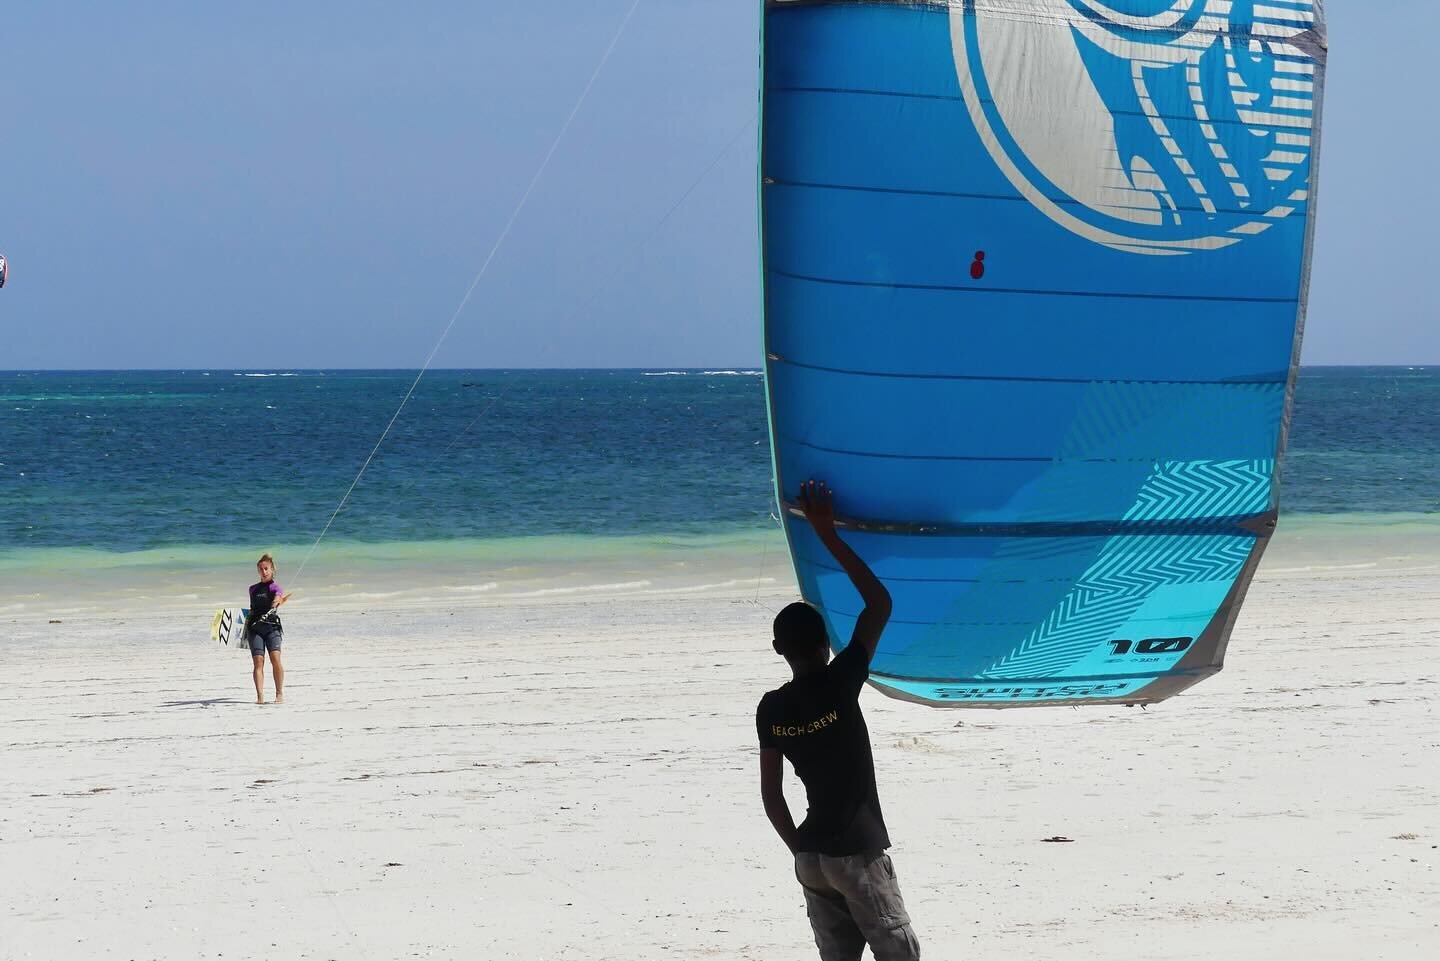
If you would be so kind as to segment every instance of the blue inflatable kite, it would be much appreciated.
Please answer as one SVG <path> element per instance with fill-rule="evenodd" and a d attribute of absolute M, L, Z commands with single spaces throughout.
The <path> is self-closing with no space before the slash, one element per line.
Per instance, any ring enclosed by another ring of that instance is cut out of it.
<path fill-rule="evenodd" d="M 814 476 L 832 484 L 848 539 L 889 587 L 895 610 L 873 664 L 872 682 L 890 695 L 942 706 L 1158 702 L 1218 671 L 1245 592 L 1272 530 L 1307 288 L 1325 39 L 1319 3 L 1308 0 L 827 0 L 768 0 L 763 25 L 761 189 L 767 383 L 777 489 L 787 506 L 787 536 L 804 596 L 823 611 L 834 639 L 848 639 L 860 600 L 792 507 L 800 483 Z"/>

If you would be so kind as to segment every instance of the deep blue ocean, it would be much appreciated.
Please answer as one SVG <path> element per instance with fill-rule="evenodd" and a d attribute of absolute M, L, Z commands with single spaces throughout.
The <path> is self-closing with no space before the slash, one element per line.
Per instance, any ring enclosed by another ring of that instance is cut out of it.
<path fill-rule="evenodd" d="M 326 537 L 351 542 L 423 541 L 546 535 L 706 534 L 773 527 L 763 379 L 754 371 L 573 370 L 569 371 L 429 371 Z M 309 543 L 323 528 L 414 378 L 414 371 L 216 372 L 0 372 L 0 551 L 33 548 L 85 548 L 121 552 L 180 545 Z M 1300 379 L 1283 479 L 1282 510 L 1290 514 L 1440 513 L 1440 368 L 1305 368 Z"/>

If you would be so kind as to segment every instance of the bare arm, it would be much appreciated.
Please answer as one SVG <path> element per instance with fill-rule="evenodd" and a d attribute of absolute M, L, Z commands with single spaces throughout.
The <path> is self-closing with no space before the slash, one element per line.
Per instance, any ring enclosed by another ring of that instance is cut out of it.
<path fill-rule="evenodd" d="M 865 606 L 857 620 L 850 643 L 861 643 L 869 656 L 873 656 L 882 632 L 891 615 L 892 601 L 888 591 L 866 564 L 839 536 L 834 526 L 833 493 L 823 481 L 811 480 L 802 485 L 800 501 L 806 517 L 820 540 L 845 571 L 858 591 Z"/>
<path fill-rule="evenodd" d="M 776 832 L 792 853 L 796 850 L 797 836 L 796 827 L 781 786 L 783 771 L 783 756 L 780 750 L 773 748 L 762 748 L 760 752 L 761 792 L 766 814 Z"/>

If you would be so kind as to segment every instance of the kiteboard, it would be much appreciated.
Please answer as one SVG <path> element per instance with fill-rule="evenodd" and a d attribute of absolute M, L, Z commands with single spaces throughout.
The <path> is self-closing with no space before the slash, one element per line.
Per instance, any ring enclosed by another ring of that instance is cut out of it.
<path fill-rule="evenodd" d="M 211 625 L 211 640 L 227 647 L 249 649 L 245 626 L 249 611 L 245 609 L 226 608 L 216 611 Z"/>

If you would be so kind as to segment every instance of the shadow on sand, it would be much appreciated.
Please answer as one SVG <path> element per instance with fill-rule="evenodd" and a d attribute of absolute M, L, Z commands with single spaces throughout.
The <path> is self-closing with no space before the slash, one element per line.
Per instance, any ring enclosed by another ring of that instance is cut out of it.
<path fill-rule="evenodd" d="M 196 700 L 184 700 L 164 702 L 160 706 L 164 708 L 189 707 L 197 707 L 207 708 L 221 704 L 244 703 L 238 699 L 231 697 Z"/>

